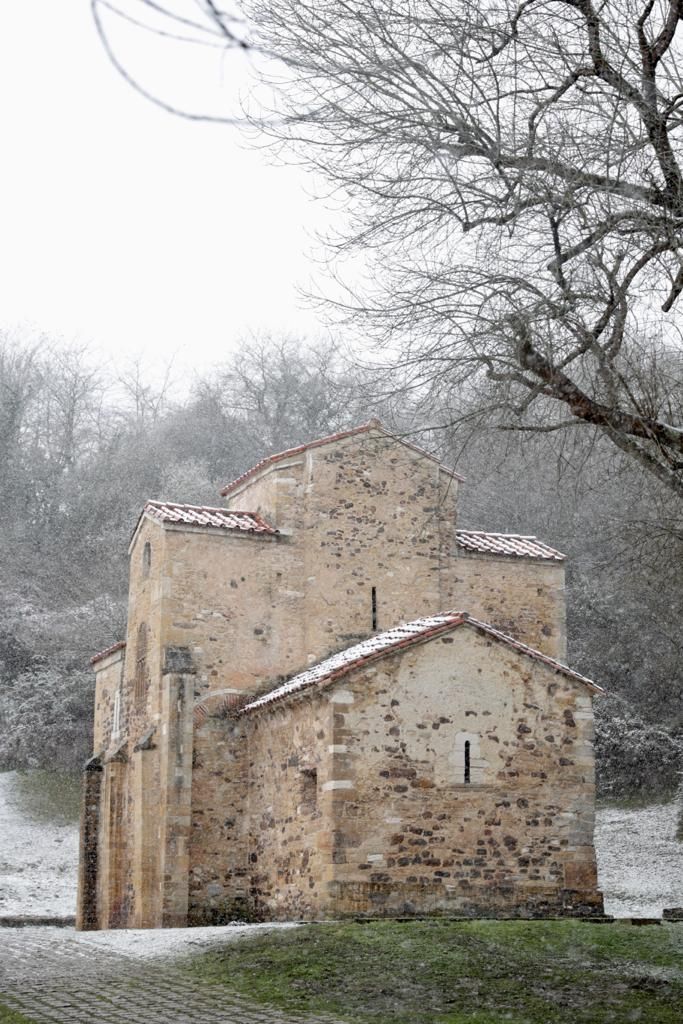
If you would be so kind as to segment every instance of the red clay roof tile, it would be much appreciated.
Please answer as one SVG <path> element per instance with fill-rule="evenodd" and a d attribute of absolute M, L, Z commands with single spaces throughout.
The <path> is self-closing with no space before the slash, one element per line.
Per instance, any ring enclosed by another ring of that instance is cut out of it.
<path fill-rule="evenodd" d="M 543 663 L 558 672 L 587 685 L 596 693 L 604 692 L 597 684 L 558 661 L 520 642 L 489 625 L 469 616 L 467 612 L 449 612 L 440 615 L 430 616 L 400 625 L 383 633 L 377 634 L 324 660 L 317 665 L 297 675 L 269 692 L 246 704 L 238 713 L 243 714 L 260 709 L 315 686 L 323 686 L 359 667 L 375 661 L 404 648 L 450 631 L 458 626 L 467 625 L 483 632 L 489 636 L 527 656 Z"/>
<path fill-rule="evenodd" d="M 456 542 L 459 547 L 465 550 L 481 553 L 525 557 L 555 561 L 563 561 L 566 556 L 560 552 L 537 540 L 535 536 L 527 536 L 511 534 L 490 533 L 481 531 L 456 530 Z"/>
<path fill-rule="evenodd" d="M 93 665 L 101 660 L 118 651 L 126 647 L 126 641 L 122 640 L 101 651 L 94 655 L 90 660 L 90 664 Z"/>
<path fill-rule="evenodd" d="M 144 506 L 143 513 L 160 522 L 165 523 L 218 528 L 260 534 L 277 535 L 279 531 L 272 527 L 258 514 L 249 512 L 231 511 L 224 508 L 201 506 L 150 500 Z"/>

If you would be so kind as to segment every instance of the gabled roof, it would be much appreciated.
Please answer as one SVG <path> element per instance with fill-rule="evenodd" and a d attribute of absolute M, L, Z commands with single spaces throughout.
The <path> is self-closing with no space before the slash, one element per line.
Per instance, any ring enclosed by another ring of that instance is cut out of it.
<path fill-rule="evenodd" d="M 269 456 L 265 458 L 225 486 L 220 492 L 222 496 L 227 496 L 237 489 L 245 482 L 265 469 L 276 463 L 311 449 L 339 441 L 360 434 L 374 432 L 386 438 L 394 440 L 435 463 L 446 473 L 456 479 L 462 481 L 462 477 L 453 470 L 442 464 L 438 458 L 420 447 L 386 430 L 378 419 L 372 419 L 366 423 L 357 427 L 330 435 Z"/>
<path fill-rule="evenodd" d="M 258 514 L 249 512 L 231 511 L 224 508 L 200 506 L 150 500 L 144 506 L 143 513 L 160 522 L 205 527 L 210 527 L 254 533 L 276 535 L 279 531 L 271 526 Z"/>
<path fill-rule="evenodd" d="M 491 533 L 480 531 L 456 530 L 456 545 L 465 550 L 480 553 L 525 557 L 553 561 L 563 561 L 566 556 L 560 552 L 537 540 L 535 536 L 528 536 L 511 534 Z"/>
<path fill-rule="evenodd" d="M 120 650 L 123 650 L 126 646 L 126 641 L 122 640 L 101 651 L 94 655 L 90 660 L 90 664 L 93 665 Z"/>
<path fill-rule="evenodd" d="M 461 611 L 421 618 L 376 635 L 330 657 L 242 707 L 238 713 L 243 714 L 257 710 L 313 687 L 321 688 L 355 669 L 366 665 L 411 646 L 447 633 L 460 626 L 467 626 L 480 631 L 522 654 L 546 665 L 555 671 L 584 684 L 597 693 L 605 692 L 597 684 L 558 661 L 482 622 Z"/>
<path fill-rule="evenodd" d="M 148 500 L 142 510 L 132 535 L 129 550 L 131 550 L 142 522 L 146 518 L 164 524 L 197 527 L 216 528 L 236 533 L 266 536 L 277 536 L 279 531 L 266 522 L 259 514 L 250 512 L 234 511 L 219 507 L 201 506 L 154 500 Z"/>

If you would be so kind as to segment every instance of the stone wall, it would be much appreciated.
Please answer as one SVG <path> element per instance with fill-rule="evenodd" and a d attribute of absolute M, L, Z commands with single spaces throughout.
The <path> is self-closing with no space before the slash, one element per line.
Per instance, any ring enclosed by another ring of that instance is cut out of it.
<path fill-rule="evenodd" d="M 443 577 L 454 550 L 456 481 L 436 464 L 401 445 L 378 438 L 374 446 L 368 443 L 315 449 L 307 453 L 307 474 L 311 477 L 300 544 L 304 551 L 306 587 L 306 648 L 310 655 L 320 656 L 336 646 L 341 647 L 376 630 L 387 629 L 403 621 L 442 610 L 448 602 L 443 590 Z M 373 587 L 375 594 L 376 617 L 373 624 Z"/>
<path fill-rule="evenodd" d="M 563 563 L 467 553 L 455 545 L 458 479 L 432 460 L 378 431 L 311 448 L 265 467 L 228 496 L 228 507 L 259 512 L 290 536 L 301 602 L 293 601 L 294 616 L 303 615 L 301 664 L 309 664 L 369 633 L 424 615 L 452 609 L 464 610 L 560 660 L 566 656 L 564 569 Z"/>
<path fill-rule="evenodd" d="M 194 678 L 189 651 L 183 652 L 184 657 L 177 657 L 177 649 L 166 648 L 162 678 L 162 707 L 163 725 L 159 742 L 159 789 L 158 793 L 160 821 L 159 852 L 159 914 L 156 927 L 178 927 L 186 925 L 188 913 L 192 792 Z"/>
<path fill-rule="evenodd" d="M 363 637 L 409 619 L 443 610 L 451 605 L 451 564 L 455 557 L 457 479 L 432 460 L 378 431 L 316 447 L 267 467 L 228 497 L 229 507 L 258 511 L 288 535 L 301 567 L 301 599 L 297 612 L 303 623 L 303 664 L 309 664 Z"/>
<path fill-rule="evenodd" d="M 135 747 L 159 727 L 161 715 L 161 635 L 162 567 L 165 547 L 163 532 L 153 523 L 143 519 L 131 545 L 129 573 L 129 600 L 125 665 L 121 682 L 120 734 L 106 736 L 102 778 L 102 819 L 99 850 L 98 917 L 102 928 L 131 926 L 150 913 L 138 904 L 142 851 L 152 844 L 157 852 L 161 810 L 157 799 L 151 808 L 145 804 L 143 783 L 158 782 L 158 770 L 143 772 L 142 758 L 134 753 Z M 144 626 L 144 642 L 140 640 L 140 626 Z M 145 830 L 140 833 L 140 824 L 145 821 Z"/>
<path fill-rule="evenodd" d="M 129 805 L 127 759 L 124 751 L 108 756 L 103 765 L 101 802 L 100 839 L 98 852 L 97 917 L 101 928 L 123 927 L 128 923 L 131 897 L 129 843 L 131 821 Z"/>
<path fill-rule="evenodd" d="M 102 764 L 100 758 L 92 757 L 86 764 L 83 771 L 80 818 L 78 885 L 76 919 L 76 927 L 80 930 L 97 930 L 100 926 L 97 899 L 100 873 L 99 856 L 99 842 L 102 820 L 101 811 L 102 789 Z"/>
<path fill-rule="evenodd" d="M 323 915 L 327 899 L 327 884 L 330 878 L 334 830 L 330 812 L 329 763 L 334 707 L 327 699 L 315 702 L 303 701 L 272 708 L 266 714 L 254 714 L 243 720 L 248 732 L 249 786 L 249 857 L 251 906 L 255 915 L 269 919 L 317 918 Z"/>
<path fill-rule="evenodd" d="M 594 774 L 591 693 L 586 687 L 463 626 L 447 636 L 385 660 L 378 669 L 358 673 L 343 686 L 348 700 L 343 716 L 338 712 L 334 740 L 335 748 L 347 747 L 342 770 L 350 784 L 335 810 L 339 844 L 346 851 L 335 867 L 332 914 L 408 913 L 417 911 L 483 915 L 560 913 L 600 908 L 593 845 Z M 471 782 L 465 783 L 465 743 L 469 743 Z"/>
<path fill-rule="evenodd" d="M 243 725 L 218 714 L 200 721 L 195 728 L 192 800 L 192 824 L 190 840 L 189 924 L 223 924 L 235 919 L 250 918 L 253 913 L 250 896 L 248 833 L 248 770 L 246 737 Z"/>
<path fill-rule="evenodd" d="M 187 646 L 191 651 L 196 670 L 196 697 L 215 689 L 253 690 L 260 684 L 278 674 L 297 670 L 301 664 L 300 574 L 295 555 L 286 540 L 271 536 L 243 534 L 203 528 L 188 529 L 164 528 L 165 542 L 162 575 L 163 598 L 160 627 L 163 645 Z"/>
<path fill-rule="evenodd" d="M 451 607 L 462 610 L 560 661 L 564 661 L 566 656 L 565 575 L 564 563 L 524 558 L 467 553 L 460 549 L 451 567 Z"/>
<path fill-rule="evenodd" d="M 251 885 L 254 904 L 262 916 L 274 918 L 438 914 L 484 916 L 534 916 L 601 912 L 592 839 L 594 792 L 591 693 L 587 687 L 463 625 L 449 635 L 411 648 L 352 674 L 333 687 L 245 716 L 249 731 Z M 304 796 L 302 769 L 317 768 L 316 809 Z M 470 782 L 465 780 L 466 744 Z"/>
<path fill-rule="evenodd" d="M 149 729 L 150 723 L 158 722 L 160 711 L 160 683 L 162 663 L 162 603 L 164 595 L 164 567 L 167 557 L 165 532 L 155 523 L 144 518 L 131 545 L 129 564 L 129 596 L 127 629 L 124 715 L 123 724 L 126 735 L 135 743 Z M 143 672 L 144 680 L 138 680 L 138 691 L 136 696 L 136 674 Z M 145 627 L 145 640 L 141 646 L 141 627 Z M 143 653 L 146 663 L 141 667 Z M 149 561 L 144 557 L 147 548 Z"/>
<path fill-rule="evenodd" d="M 120 648 L 98 661 L 94 667 L 96 675 L 94 732 L 93 737 L 93 752 L 101 754 L 111 746 L 114 720 L 114 711 L 117 693 L 122 694 L 125 675 L 125 648 Z M 120 721 L 123 728 L 124 710 L 120 710 Z"/>
<path fill-rule="evenodd" d="M 131 860 L 131 875 L 132 887 L 127 925 L 137 928 L 158 927 L 161 922 L 161 874 L 160 851 L 162 835 L 163 813 L 160 803 L 161 782 L 160 773 L 160 752 L 158 744 L 160 730 L 143 743 L 135 746 L 131 756 L 131 776 L 130 780 L 132 833 L 128 838 Z"/>

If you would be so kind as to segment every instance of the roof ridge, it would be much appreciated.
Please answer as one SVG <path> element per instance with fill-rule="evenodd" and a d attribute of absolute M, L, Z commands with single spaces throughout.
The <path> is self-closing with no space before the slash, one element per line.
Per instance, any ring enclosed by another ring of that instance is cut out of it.
<path fill-rule="evenodd" d="M 262 459 L 223 487 L 220 491 L 221 496 L 226 496 L 241 484 L 261 470 L 272 464 L 294 455 L 300 454 L 309 449 L 314 448 L 363 433 L 373 429 L 381 431 L 384 436 L 394 439 L 438 464 L 443 470 L 458 480 L 463 481 L 462 476 L 442 463 L 438 457 L 410 441 L 404 439 L 385 428 L 378 418 L 374 417 L 367 422 L 356 427 L 334 433 L 272 454 Z"/>

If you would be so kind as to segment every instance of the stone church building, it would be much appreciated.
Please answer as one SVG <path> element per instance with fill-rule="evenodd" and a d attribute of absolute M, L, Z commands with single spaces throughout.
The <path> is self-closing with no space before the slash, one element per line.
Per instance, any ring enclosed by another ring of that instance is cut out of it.
<path fill-rule="evenodd" d="M 459 530 L 456 518 L 459 477 L 429 454 L 371 423 L 267 458 L 223 489 L 224 508 L 148 501 L 130 543 L 130 600 L 126 640 L 97 655 L 94 754 L 85 767 L 77 925 L 84 929 L 221 923 L 234 919 L 312 919 L 392 915 L 525 916 L 601 913 L 593 843 L 594 783 L 592 700 L 600 687 L 565 666 L 564 556 L 532 537 Z"/>

